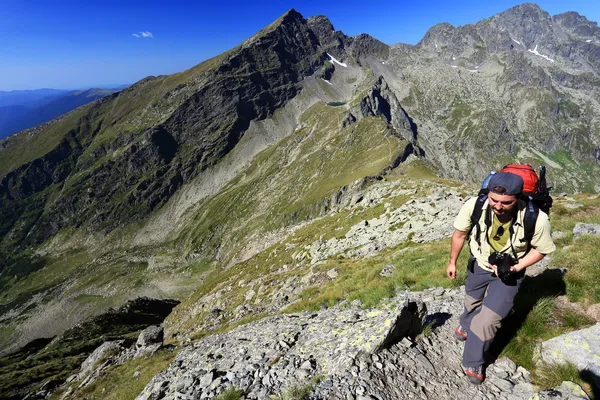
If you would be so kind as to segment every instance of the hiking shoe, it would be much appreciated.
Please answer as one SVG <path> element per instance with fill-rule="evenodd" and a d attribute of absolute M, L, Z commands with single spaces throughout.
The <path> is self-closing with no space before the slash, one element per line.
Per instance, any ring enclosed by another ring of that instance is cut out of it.
<path fill-rule="evenodd" d="M 483 367 L 481 364 L 480 366 L 474 367 L 469 367 L 465 368 L 465 372 L 468 377 L 469 381 L 473 384 L 480 384 L 482 383 L 484 379 L 483 372 Z"/>
<path fill-rule="evenodd" d="M 463 328 L 460 324 L 455 330 L 455 336 L 458 341 L 465 341 L 467 338 L 467 331 L 463 329 Z"/>

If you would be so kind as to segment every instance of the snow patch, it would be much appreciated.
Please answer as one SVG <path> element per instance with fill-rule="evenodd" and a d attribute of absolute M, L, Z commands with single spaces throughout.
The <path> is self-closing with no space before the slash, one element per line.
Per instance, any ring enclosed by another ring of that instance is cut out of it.
<path fill-rule="evenodd" d="M 322 80 L 330 85 L 333 85 L 330 81 L 325 79 L 321 78 Z"/>
<path fill-rule="evenodd" d="M 585 41 L 588 43 L 592 42 L 592 39 L 589 39 Z"/>
<path fill-rule="evenodd" d="M 552 59 L 549 57 L 545 55 L 540 54 L 537 49 L 538 45 L 537 44 L 533 50 L 529 49 L 528 50 L 528 51 L 545 59 L 549 61 L 554 62 L 554 59 Z"/>
<path fill-rule="evenodd" d="M 514 42 L 520 45 L 522 44 L 520 42 L 516 40 L 511 38 Z"/>
<path fill-rule="evenodd" d="M 472 72 L 480 72 L 476 69 L 472 69 L 474 70 L 470 69 L 467 69 L 467 71 Z"/>
<path fill-rule="evenodd" d="M 456 60 L 456 56 L 455 58 L 453 55 L 452 60 Z"/>
<path fill-rule="evenodd" d="M 334 58 L 333 56 L 328 53 L 327 54 L 330 58 L 330 62 L 335 63 L 343 67 L 347 67 L 347 64 L 345 63 L 343 63 Z"/>
<path fill-rule="evenodd" d="M 450 66 L 453 68 L 458 68 L 458 66 L 454 65 Z"/>

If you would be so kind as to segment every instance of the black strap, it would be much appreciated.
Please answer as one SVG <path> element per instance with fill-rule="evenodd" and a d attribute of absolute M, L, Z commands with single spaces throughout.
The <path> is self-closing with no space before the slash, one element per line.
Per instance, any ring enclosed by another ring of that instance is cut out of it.
<path fill-rule="evenodd" d="M 471 228 L 469 231 L 469 235 L 474 227 L 476 231 L 475 233 L 475 237 L 477 244 L 481 247 L 480 237 L 481 231 L 481 227 L 480 229 L 479 222 L 481 217 L 483 206 L 486 201 L 488 197 L 487 190 L 482 189 L 479 193 L 478 197 L 475 204 L 474 209 L 471 215 Z"/>
<path fill-rule="evenodd" d="M 527 200 L 525 213 L 524 220 L 524 236 L 522 240 L 527 243 L 527 248 L 526 255 L 531 249 L 531 242 L 533 238 L 535 231 L 535 227 L 539 213 L 539 206 L 538 208 L 530 195 Z"/>

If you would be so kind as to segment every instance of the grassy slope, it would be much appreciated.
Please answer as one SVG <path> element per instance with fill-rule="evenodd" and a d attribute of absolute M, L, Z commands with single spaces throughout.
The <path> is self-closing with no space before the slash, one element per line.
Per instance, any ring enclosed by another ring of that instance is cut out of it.
<path fill-rule="evenodd" d="M 344 186 L 362 177 L 376 175 L 395 160 L 404 150 L 407 143 L 391 135 L 382 120 L 373 117 L 367 118 L 345 129 L 340 129 L 345 113 L 342 108 L 328 106 L 318 102 L 301 117 L 300 129 L 274 146 L 260 153 L 246 169 L 215 196 L 205 202 L 188 227 L 182 234 L 178 245 L 197 252 L 210 252 L 222 245 L 223 241 L 234 248 L 241 248 L 244 244 L 242 240 L 246 235 L 273 231 L 319 215 L 324 207 L 323 202 Z"/>
<path fill-rule="evenodd" d="M 146 77 L 109 100 L 100 100 L 81 107 L 50 122 L 9 137 L 6 148 L 0 148 L 0 178 L 16 168 L 42 156 L 54 148 L 69 130 L 73 129 L 81 118 L 93 107 L 97 107 L 92 122 L 93 127 L 102 121 L 103 125 L 94 142 L 87 151 L 91 151 L 103 142 L 113 139 L 117 133 L 138 133 L 166 120 L 177 107 L 193 93 L 193 87 L 202 75 L 216 68 L 230 52 L 226 52 L 183 72 L 151 79 Z"/>

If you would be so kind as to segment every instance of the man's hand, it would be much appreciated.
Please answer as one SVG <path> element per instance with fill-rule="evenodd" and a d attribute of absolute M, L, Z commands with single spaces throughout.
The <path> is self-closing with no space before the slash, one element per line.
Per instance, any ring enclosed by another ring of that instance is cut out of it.
<path fill-rule="evenodd" d="M 489 264 L 489 267 L 493 270 L 495 275 L 498 276 L 497 267 L 497 265 L 491 264 Z M 512 271 L 512 266 L 511 268 L 511 273 Z"/>
<path fill-rule="evenodd" d="M 525 268 L 522 264 L 521 262 L 518 263 L 510 267 L 510 272 L 512 273 L 516 273 L 524 269 Z"/>
<path fill-rule="evenodd" d="M 455 279 L 456 275 L 456 265 L 453 263 L 449 263 L 446 270 L 447 275 L 449 279 Z"/>
<path fill-rule="evenodd" d="M 452 236 L 451 243 L 450 260 L 446 270 L 447 275 L 449 279 L 455 279 L 456 275 L 456 261 L 457 261 L 468 234 L 468 232 L 461 231 L 455 229 L 455 230 Z"/>

